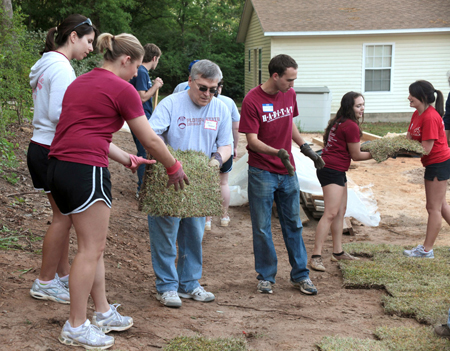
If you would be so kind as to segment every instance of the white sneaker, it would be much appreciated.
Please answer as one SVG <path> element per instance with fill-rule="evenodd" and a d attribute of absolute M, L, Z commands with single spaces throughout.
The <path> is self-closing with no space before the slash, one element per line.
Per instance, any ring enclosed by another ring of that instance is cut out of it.
<path fill-rule="evenodd" d="M 64 286 L 68 291 L 69 289 L 69 282 L 68 278 L 64 280 L 60 278 L 58 274 L 56 273 L 55 275 L 55 279 L 59 279 L 60 281 Z"/>
<path fill-rule="evenodd" d="M 182 303 L 177 292 L 175 291 L 167 291 L 161 294 L 157 292 L 156 298 L 164 305 L 168 307 L 181 307 Z"/>
<path fill-rule="evenodd" d="M 91 324 L 89 320 L 86 320 L 82 327 L 80 331 L 74 331 L 67 320 L 64 325 L 60 335 L 58 339 L 62 344 L 73 346 L 81 346 L 89 350 L 101 350 L 109 348 L 114 345 L 114 338 L 110 336 L 105 335 L 96 325 Z"/>
<path fill-rule="evenodd" d="M 184 293 L 178 292 L 178 295 L 183 298 L 194 299 L 195 301 L 208 302 L 215 300 L 215 295 L 210 292 L 206 292 L 204 288 L 201 286 L 199 286 L 191 292 L 189 293 Z"/>
<path fill-rule="evenodd" d="M 104 317 L 102 313 L 98 312 L 94 312 L 92 323 L 100 328 L 105 334 L 111 331 L 123 331 L 128 329 L 133 326 L 133 318 L 127 316 L 123 316 L 118 313 L 117 309 L 121 304 L 111 304 L 110 306 L 112 313 L 108 317 Z"/>
<path fill-rule="evenodd" d="M 205 231 L 211 231 L 211 221 L 206 221 L 205 224 Z"/>
<path fill-rule="evenodd" d="M 222 218 L 221 219 L 221 226 L 223 227 L 227 227 L 229 225 L 230 221 L 230 220 L 229 216 L 227 216 Z"/>
<path fill-rule="evenodd" d="M 429 252 L 425 252 L 424 247 L 423 245 L 418 245 L 418 246 L 410 250 L 404 250 L 403 253 L 406 256 L 420 258 L 434 258 L 434 253 L 432 248 Z"/>
<path fill-rule="evenodd" d="M 48 300 L 64 304 L 70 304 L 70 296 L 69 292 L 59 278 L 55 278 L 49 283 L 44 285 L 39 282 L 39 278 L 35 280 L 30 291 L 30 295 L 34 298 L 44 300 Z"/>

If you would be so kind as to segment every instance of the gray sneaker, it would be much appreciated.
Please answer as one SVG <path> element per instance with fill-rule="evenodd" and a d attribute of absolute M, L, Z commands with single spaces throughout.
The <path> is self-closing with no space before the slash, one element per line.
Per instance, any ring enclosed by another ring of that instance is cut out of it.
<path fill-rule="evenodd" d="M 308 295 L 316 295 L 318 292 L 312 281 L 308 278 L 301 281 L 297 282 L 290 281 L 292 285 L 296 288 L 300 289 L 301 292 Z"/>
<path fill-rule="evenodd" d="M 210 302 L 215 300 L 215 295 L 210 292 L 205 291 L 205 289 L 201 286 L 199 286 L 191 292 L 190 293 L 186 293 L 178 292 L 179 297 L 190 299 L 194 299 L 196 301 L 206 302 Z"/>
<path fill-rule="evenodd" d="M 177 291 L 167 291 L 163 293 L 157 293 L 156 298 L 159 301 L 164 305 L 168 307 L 181 307 L 182 304 L 181 300 L 178 295 Z"/>
<path fill-rule="evenodd" d="M 109 306 L 111 307 L 112 313 L 109 317 L 103 317 L 102 313 L 96 312 L 93 314 L 92 324 L 100 328 L 105 335 L 111 331 L 123 331 L 128 329 L 133 326 L 133 318 L 125 316 L 121 316 L 117 311 L 117 309 L 121 304 L 113 304 Z"/>
<path fill-rule="evenodd" d="M 419 258 L 434 258 L 434 253 L 432 248 L 429 252 L 425 252 L 424 250 L 424 246 L 422 245 L 418 245 L 418 246 L 410 250 L 404 250 L 403 253 L 405 256 Z"/>
<path fill-rule="evenodd" d="M 55 277 L 55 279 L 59 279 L 60 281 L 64 286 L 68 291 L 69 289 L 69 283 L 68 279 L 66 280 L 62 280 L 56 272 Z"/>
<path fill-rule="evenodd" d="M 64 285 L 60 280 L 55 278 L 48 284 L 44 285 L 40 283 L 38 279 L 35 280 L 31 289 L 30 290 L 30 295 L 34 298 L 44 300 L 49 300 L 60 303 L 65 304 L 70 304 L 70 296 L 69 292 Z"/>
<path fill-rule="evenodd" d="M 260 280 L 257 287 L 257 291 L 261 293 L 265 293 L 272 294 L 273 292 L 272 288 L 272 284 L 270 281 Z"/>
<path fill-rule="evenodd" d="M 105 335 L 98 327 L 90 323 L 88 319 L 82 326 L 81 331 L 75 332 L 71 331 L 70 325 L 67 320 L 64 326 L 58 339 L 62 344 L 73 346 L 81 346 L 89 350 L 103 350 L 109 348 L 114 345 L 114 338 L 110 336 Z"/>

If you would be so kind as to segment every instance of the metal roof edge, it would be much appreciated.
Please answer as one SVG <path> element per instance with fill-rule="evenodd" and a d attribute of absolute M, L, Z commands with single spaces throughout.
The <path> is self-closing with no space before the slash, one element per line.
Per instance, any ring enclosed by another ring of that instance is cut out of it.
<path fill-rule="evenodd" d="M 450 32 L 450 27 L 445 27 L 443 28 L 428 28 L 406 29 L 396 29 L 368 30 L 346 31 L 316 31 L 282 32 L 264 32 L 264 36 L 328 36 L 351 35 L 363 35 L 386 34 L 411 34 L 434 33 L 441 33 Z"/>

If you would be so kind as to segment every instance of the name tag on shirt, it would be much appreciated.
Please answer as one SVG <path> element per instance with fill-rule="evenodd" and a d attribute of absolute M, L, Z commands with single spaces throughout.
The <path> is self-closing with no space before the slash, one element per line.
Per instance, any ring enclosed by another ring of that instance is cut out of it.
<path fill-rule="evenodd" d="M 273 104 L 262 104 L 263 113 L 264 112 L 273 112 Z"/>
<path fill-rule="evenodd" d="M 205 124 L 204 128 L 207 129 L 213 130 L 217 130 L 218 121 L 217 123 L 217 121 L 205 120 Z"/>

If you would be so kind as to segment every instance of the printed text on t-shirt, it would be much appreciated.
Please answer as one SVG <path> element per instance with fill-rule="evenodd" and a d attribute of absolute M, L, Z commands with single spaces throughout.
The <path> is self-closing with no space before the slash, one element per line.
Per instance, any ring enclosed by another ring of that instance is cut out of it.
<path fill-rule="evenodd" d="M 262 115 L 262 121 L 265 122 L 272 122 L 278 119 L 291 116 L 293 112 L 293 106 L 289 106 L 291 107 L 283 108 L 282 108 L 272 113 L 270 113 Z"/>

